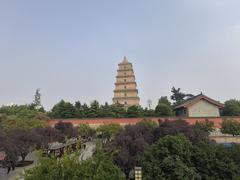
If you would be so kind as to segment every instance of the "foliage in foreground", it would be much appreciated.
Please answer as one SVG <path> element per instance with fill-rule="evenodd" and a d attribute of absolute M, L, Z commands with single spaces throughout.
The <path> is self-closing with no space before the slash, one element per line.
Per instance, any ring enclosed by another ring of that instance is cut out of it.
<path fill-rule="evenodd" d="M 155 145 L 153 145 L 149 151 L 145 152 L 140 162 L 143 168 L 144 172 L 144 178 L 148 180 L 152 179 L 153 177 L 157 179 L 200 179 L 199 175 L 197 174 L 195 168 L 189 164 L 191 164 L 191 149 L 192 147 L 190 142 L 183 136 L 166 136 L 158 141 Z"/>
<path fill-rule="evenodd" d="M 115 164 L 122 169 L 127 177 L 135 166 L 142 166 L 144 179 L 202 179 L 206 180 L 225 179 L 239 179 L 240 175 L 238 171 L 240 167 L 240 161 L 239 156 L 240 150 L 240 146 L 234 144 L 234 148 L 230 149 L 214 143 L 209 140 L 209 131 L 211 131 L 212 123 L 208 121 L 203 122 L 196 125 L 189 125 L 186 121 L 180 120 L 175 121 L 169 121 L 161 122 L 158 127 L 152 127 L 146 124 L 146 122 L 131 126 L 126 126 L 124 130 L 119 133 L 112 141 L 106 145 Z"/>
<path fill-rule="evenodd" d="M 191 180 L 200 179 L 208 180 L 223 179 L 240 179 L 239 166 L 235 161 L 236 159 L 231 158 L 231 154 L 233 154 L 230 150 L 218 145 L 211 144 L 201 143 L 197 145 L 193 145 L 185 136 L 181 135 L 175 136 L 166 136 L 162 138 L 152 146 L 149 150 L 145 151 L 140 160 L 140 164 L 143 168 L 144 179 L 148 180 L 157 179 Z"/>
<path fill-rule="evenodd" d="M 133 126 L 129 125 L 125 127 L 125 129 L 118 134 L 107 146 L 108 150 L 112 156 L 114 163 L 119 166 L 126 175 L 128 175 L 131 169 L 135 168 L 134 167 L 137 163 L 137 156 L 143 153 L 144 150 L 152 144 L 153 140 L 152 130 L 153 129 L 148 126 L 142 125 L 137 125 Z"/>
<path fill-rule="evenodd" d="M 81 179 L 88 180 L 105 180 L 109 179 L 113 180 L 124 180 L 125 178 L 124 174 L 120 170 L 117 166 L 114 165 L 109 157 L 105 155 L 102 149 L 99 147 L 93 157 L 88 159 L 85 161 L 79 162 L 78 156 L 73 157 L 65 155 L 62 159 L 58 160 L 54 158 L 42 158 L 40 162 L 37 166 L 30 170 L 26 171 L 24 178 L 27 180 L 44 180 L 42 179 L 51 180 L 64 180 L 68 179 L 75 180 Z"/>

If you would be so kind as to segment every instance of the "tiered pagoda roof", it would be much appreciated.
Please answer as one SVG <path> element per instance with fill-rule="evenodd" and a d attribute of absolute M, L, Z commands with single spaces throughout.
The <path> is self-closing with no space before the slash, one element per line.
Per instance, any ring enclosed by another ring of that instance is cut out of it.
<path fill-rule="evenodd" d="M 134 72 L 133 68 L 132 63 L 129 62 L 125 56 L 123 60 L 119 65 L 118 63 L 118 67 L 116 79 L 114 94 L 113 103 L 116 104 L 118 103 L 123 105 L 126 107 L 128 107 L 134 105 L 139 105 L 140 98 L 138 96 L 137 84 L 136 84 Z"/>

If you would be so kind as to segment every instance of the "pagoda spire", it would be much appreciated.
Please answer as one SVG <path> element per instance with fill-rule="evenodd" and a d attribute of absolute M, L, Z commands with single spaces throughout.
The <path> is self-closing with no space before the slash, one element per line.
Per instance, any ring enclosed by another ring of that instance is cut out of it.
<path fill-rule="evenodd" d="M 123 62 L 124 63 L 128 63 L 127 57 L 125 56 L 124 55 Z"/>

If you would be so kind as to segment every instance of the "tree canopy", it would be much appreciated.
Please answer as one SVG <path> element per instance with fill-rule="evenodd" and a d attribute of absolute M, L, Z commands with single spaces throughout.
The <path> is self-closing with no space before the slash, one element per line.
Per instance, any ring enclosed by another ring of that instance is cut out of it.
<path fill-rule="evenodd" d="M 169 117 L 173 115 L 173 112 L 172 107 L 162 103 L 161 103 L 157 105 L 155 109 L 155 112 L 157 116 L 165 117 Z"/>
<path fill-rule="evenodd" d="M 125 173 L 128 177 L 130 170 L 134 168 L 134 167 L 137 163 L 137 156 L 144 152 L 144 151 L 153 141 L 153 136 L 151 132 L 152 129 L 147 126 L 137 124 L 139 125 L 130 126 L 126 126 L 124 130 L 119 133 L 107 146 L 110 153 L 111 154 L 116 165 L 118 165 Z"/>
<path fill-rule="evenodd" d="M 130 106 L 127 110 L 126 116 L 130 118 L 137 117 L 143 117 L 143 108 L 142 110 L 141 106 L 139 106 L 133 105 L 135 106 Z"/>
<path fill-rule="evenodd" d="M 90 137 L 94 136 L 95 132 L 95 129 L 93 129 L 87 124 L 80 124 L 78 128 L 79 135 L 84 138 Z"/>
<path fill-rule="evenodd" d="M 208 142 L 209 140 L 209 133 L 198 127 L 194 125 L 189 125 L 186 121 L 182 120 L 177 120 L 173 121 L 167 121 L 161 122 L 159 126 L 153 131 L 154 139 L 154 141 L 156 141 L 160 138 L 169 135 L 174 135 L 183 134 L 194 144 L 202 142 Z"/>
<path fill-rule="evenodd" d="M 186 94 L 182 92 L 181 93 L 181 88 L 177 88 L 177 90 L 174 86 L 171 91 L 172 92 L 171 99 L 172 100 L 174 101 L 174 106 L 176 106 L 181 104 L 186 100 L 194 96 L 191 94 Z"/>
<path fill-rule="evenodd" d="M 147 151 L 144 154 L 140 159 L 140 163 L 143 169 L 144 179 L 148 180 L 157 179 L 173 179 L 177 180 L 188 179 L 190 180 L 195 179 L 200 179 L 199 175 L 196 171 L 194 167 L 190 166 L 191 162 L 192 148 L 193 148 L 189 140 L 188 140 L 182 135 L 177 136 L 168 136 L 164 137 L 158 141 Z"/>
<path fill-rule="evenodd" d="M 34 147 L 34 140 L 33 135 L 30 130 L 16 128 L 16 129 L 11 130 L 9 134 L 8 132 L 9 139 L 10 138 L 12 142 L 13 140 L 14 146 L 15 146 L 17 151 L 16 151 L 19 156 L 21 156 L 22 160 L 23 161 L 24 161 L 26 156 L 32 151 L 33 151 Z"/>
<path fill-rule="evenodd" d="M 46 120 L 38 119 L 40 117 L 37 115 L 33 118 L 21 117 L 21 116 L 19 117 L 11 115 L 12 116 L 0 115 L 0 128 L 5 131 L 9 131 L 14 129 L 17 128 L 30 129 L 38 127 L 45 127 L 47 126 L 47 122 Z"/>
<path fill-rule="evenodd" d="M 97 132 L 101 134 L 103 138 L 109 139 L 114 136 L 118 134 L 122 129 L 122 128 L 119 124 L 115 124 L 114 123 L 110 124 L 102 125 L 97 128 Z"/>
<path fill-rule="evenodd" d="M 31 169 L 26 171 L 24 175 L 24 179 L 29 180 L 41 180 L 46 179 L 50 180 L 63 179 L 71 179 L 102 180 L 111 179 L 122 180 L 126 179 L 124 175 L 117 166 L 115 166 L 109 157 L 105 155 L 102 149 L 98 148 L 93 156 L 85 161 L 79 162 L 78 156 L 69 156 L 65 155 L 62 159 L 58 160 L 54 158 L 43 158 L 40 160 L 40 164 L 35 167 Z"/>
<path fill-rule="evenodd" d="M 173 179 L 177 180 L 188 179 L 204 179 L 208 180 L 223 179 L 240 179 L 239 164 L 232 157 L 233 154 L 232 151 L 226 148 L 219 145 L 203 143 L 193 145 L 185 136 L 181 135 L 177 135 L 175 136 L 166 136 L 159 139 L 156 143 L 152 145 L 150 149 L 144 152 L 144 153 L 140 158 L 140 164 L 143 168 L 144 179 L 164 179 L 169 180 Z M 233 151 L 239 152 L 237 149 Z"/>
<path fill-rule="evenodd" d="M 41 102 L 41 96 L 40 89 L 38 88 L 35 93 L 34 98 L 33 105 L 36 107 L 34 108 L 40 109 L 42 107 Z"/>
<path fill-rule="evenodd" d="M 31 105 L 13 105 L 11 106 L 4 106 L 0 107 L 0 114 L 4 114 L 10 116 L 16 116 L 20 118 L 27 119 L 32 119 L 38 115 L 41 111 L 40 112 L 37 108 L 36 110 L 35 107 Z"/>
<path fill-rule="evenodd" d="M 55 105 L 54 106 L 49 114 L 51 116 L 49 117 L 56 118 L 71 118 L 76 117 L 76 110 L 74 106 L 69 102 L 64 102 L 66 101 L 62 100 L 60 102 Z"/>
<path fill-rule="evenodd" d="M 222 114 L 225 116 L 239 116 L 240 114 L 240 101 L 235 99 L 230 99 L 232 100 L 229 100 L 225 102 L 225 106 L 224 106 Z"/>
<path fill-rule="evenodd" d="M 67 137 L 69 138 L 73 138 L 73 137 L 77 138 L 78 136 L 78 132 L 77 128 L 73 127 L 72 123 L 65 122 L 61 121 L 60 121 L 55 125 L 55 129 L 59 130 L 59 131 Z"/>

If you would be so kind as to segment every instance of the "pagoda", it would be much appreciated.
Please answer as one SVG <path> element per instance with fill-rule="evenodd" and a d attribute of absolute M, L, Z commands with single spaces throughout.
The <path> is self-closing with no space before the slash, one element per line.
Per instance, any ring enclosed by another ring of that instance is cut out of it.
<path fill-rule="evenodd" d="M 125 57 L 124 56 L 123 62 L 118 65 L 115 87 L 114 93 L 113 104 L 119 104 L 117 103 L 124 105 L 125 108 L 127 108 L 134 105 L 139 105 L 140 98 L 138 96 L 137 83 L 136 85 L 135 77 L 133 69 L 132 63 L 128 62 L 127 58 Z"/>

